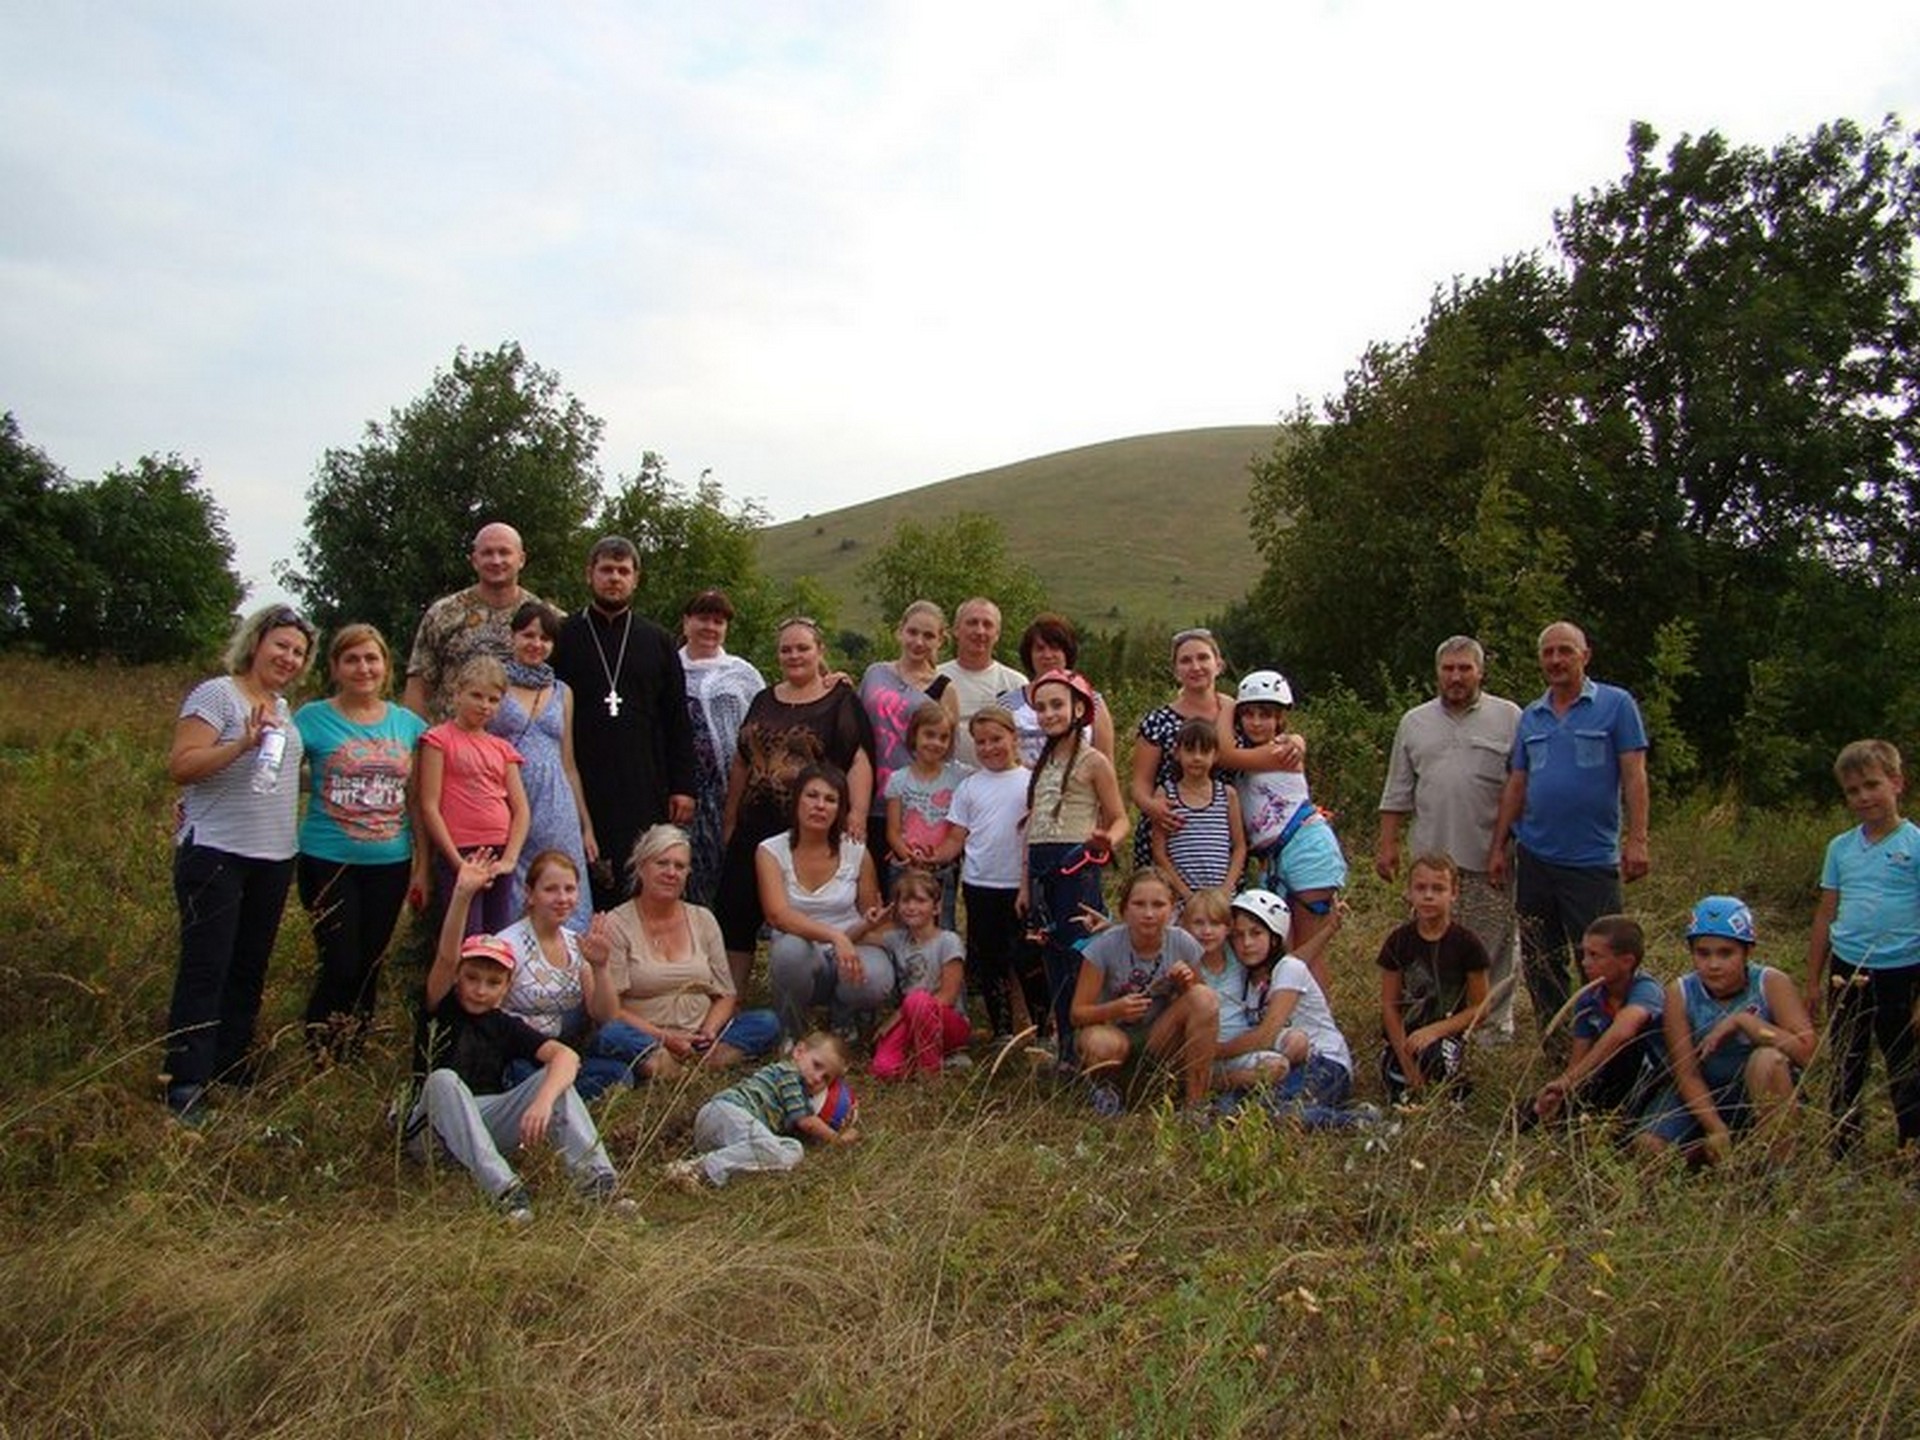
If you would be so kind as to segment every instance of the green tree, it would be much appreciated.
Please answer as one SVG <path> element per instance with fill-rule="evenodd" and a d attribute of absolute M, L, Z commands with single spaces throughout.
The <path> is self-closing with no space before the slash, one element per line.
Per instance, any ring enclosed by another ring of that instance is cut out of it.
<path fill-rule="evenodd" d="M 0 598 L 8 636 L 54 655 L 91 658 L 111 656 L 134 664 L 205 657 L 226 636 L 244 590 L 233 569 L 233 548 L 220 506 L 201 484 L 196 468 L 178 457 L 148 456 L 91 484 L 72 483 L 41 453 L 24 444 L 10 418 L 0 429 L 0 504 L 6 507 L 11 548 Z"/>
<path fill-rule="evenodd" d="M 960 603 L 975 595 L 989 596 L 1003 614 L 1002 658 L 1012 659 L 1011 645 L 1030 618 L 1047 607 L 1044 588 L 1036 571 L 1008 555 L 1003 529 L 995 516 L 975 511 L 962 511 L 936 522 L 902 521 L 857 574 L 865 594 L 880 614 L 882 631 L 889 636 L 907 605 L 920 598 L 940 604 L 951 621 Z M 892 655 L 895 647 L 883 639 L 879 653 Z"/>
<path fill-rule="evenodd" d="M 1872 133 L 1844 120 L 1771 149 L 1732 145 L 1716 133 L 1679 139 L 1660 163 L 1657 132 L 1641 122 L 1630 129 L 1627 173 L 1612 185 L 1575 200 L 1555 219 L 1559 247 L 1569 269 L 1564 345 L 1576 367 L 1621 520 L 1677 525 L 1693 538 L 1794 555 L 1816 553 L 1839 565 L 1909 562 L 1920 507 L 1920 305 L 1913 286 L 1913 239 L 1920 226 L 1920 169 L 1912 142 L 1890 118 Z"/>
<path fill-rule="evenodd" d="M 1660 161 L 1651 128 L 1632 127 L 1626 175 L 1556 215 L 1557 255 L 1514 261 L 1438 296 L 1412 341 L 1370 348 L 1338 397 L 1293 415 L 1287 441 L 1257 470 L 1252 504 L 1267 566 L 1250 606 L 1312 684 L 1336 676 L 1371 698 L 1388 677 L 1424 675 L 1435 639 L 1453 629 L 1485 630 L 1501 677 L 1525 679 L 1532 632 L 1559 613 L 1581 622 L 1596 646 L 1596 674 L 1657 693 L 1674 751 L 1667 778 L 1740 769 L 1777 789 L 1781 768 L 1754 765 L 1755 746 L 1779 726 L 1795 727 L 1816 752 L 1877 725 L 1904 669 L 1872 669 L 1858 684 L 1818 685 L 1833 652 L 1787 624 L 1789 615 L 1873 616 L 1879 633 L 1910 634 L 1904 577 L 1920 512 L 1920 308 L 1913 287 L 1913 238 L 1920 220 L 1915 144 L 1890 121 L 1870 133 L 1843 122 L 1768 150 L 1684 137 Z M 1847 654 L 1855 666 L 1883 649 L 1872 639 Z"/>
<path fill-rule="evenodd" d="M 71 482 L 52 460 L 25 440 L 14 414 L 0 415 L 0 533 L 7 537 L 0 549 L 0 646 L 30 641 L 35 607 L 43 614 L 56 597 L 68 595 L 74 586 L 69 574 L 77 563 L 68 538 L 73 523 L 64 513 L 71 508 Z"/>
<path fill-rule="evenodd" d="M 1267 565 L 1250 599 L 1251 629 L 1277 642 L 1275 657 L 1290 676 L 1317 692 L 1337 677 L 1370 699 L 1380 699 L 1382 675 L 1428 678 L 1437 639 L 1472 626 L 1478 581 L 1470 566 L 1490 560 L 1475 554 L 1474 521 L 1489 493 L 1515 534 L 1495 564 L 1548 517 L 1534 511 L 1534 499 L 1564 490 L 1570 459 L 1554 419 L 1564 409 L 1563 382 L 1551 337 L 1563 290 L 1559 278 L 1534 260 L 1515 260 L 1490 275 L 1435 296 L 1420 333 L 1407 343 L 1371 346 L 1319 420 L 1303 405 L 1291 417 L 1271 456 L 1257 466 L 1251 496 L 1253 528 Z"/>
<path fill-rule="evenodd" d="M 476 355 L 461 349 L 420 398 L 381 422 L 370 422 L 358 448 L 328 450 L 308 494 L 307 533 L 299 548 L 299 567 L 281 575 L 324 627 L 356 619 L 378 624 L 396 646 L 404 649 L 424 606 L 437 596 L 471 584 L 471 537 L 486 522 L 503 519 L 521 531 L 529 559 L 522 583 L 555 599 L 579 591 L 584 556 L 578 539 L 602 492 L 595 457 L 604 424 L 563 389 L 558 375 L 528 360 L 517 343 L 510 342 Z"/>
<path fill-rule="evenodd" d="M 97 552 L 110 572 L 95 602 L 99 640 L 95 649 L 135 663 L 179 660 L 207 654 L 226 638 L 245 591 L 233 568 L 233 547 L 220 506 L 202 486 L 196 468 L 176 456 L 140 458 L 131 468 L 111 471 L 86 492 L 93 509 Z"/>

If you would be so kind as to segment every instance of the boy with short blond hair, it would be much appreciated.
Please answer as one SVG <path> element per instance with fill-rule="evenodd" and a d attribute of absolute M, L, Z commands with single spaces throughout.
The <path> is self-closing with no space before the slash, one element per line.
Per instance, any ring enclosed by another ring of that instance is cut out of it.
<path fill-rule="evenodd" d="M 1920 999 L 1920 828 L 1901 817 L 1899 802 L 1905 785 L 1900 754 L 1888 741 L 1867 738 L 1844 746 L 1833 767 L 1849 808 L 1860 823 L 1828 844 L 1821 875 L 1821 893 L 1808 946 L 1806 1007 L 1817 1021 L 1824 1001 L 1830 1003 L 1829 1036 L 1834 1064 L 1829 1097 L 1835 1155 L 1848 1152 L 1861 1137 L 1860 1099 L 1876 1042 L 1886 1063 L 1899 1144 L 1905 1148 L 1920 1139 L 1920 1066 L 1917 1062 L 1914 1011 Z"/>
<path fill-rule="evenodd" d="M 705 1103 L 695 1115 L 694 1142 L 699 1154 L 668 1164 L 667 1177 L 688 1190 L 723 1185 L 736 1173 L 795 1168 L 804 1156 L 803 1138 L 826 1144 L 848 1145 L 859 1140 L 856 1106 L 837 1127 L 816 1109 L 817 1099 L 845 1075 L 851 1059 L 844 1041 L 829 1031 L 814 1031 L 795 1042 L 789 1057 L 764 1067 Z"/>

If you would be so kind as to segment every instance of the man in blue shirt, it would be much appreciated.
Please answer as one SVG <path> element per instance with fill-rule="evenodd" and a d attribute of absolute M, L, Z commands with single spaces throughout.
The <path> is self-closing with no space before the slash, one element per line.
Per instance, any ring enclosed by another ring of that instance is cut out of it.
<path fill-rule="evenodd" d="M 1587 678 L 1591 650 L 1581 629 L 1561 620 L 1542 631 L 1537 650 L 1548 690 L 1522 711 L 1487 863 L 1489 878 L 1499 884 L 1508 872 L 1507 837 L 1515 841 L 1512 858 L 1524 973 L 1542 1038 L 1571 995 L 1569 959 L 1592 920 L 1624 908 L 1623 885 L 1648 873 L 1649 796 L 1646 765 L 1647 736 L 1636 703 L 1628 692 Z"/>

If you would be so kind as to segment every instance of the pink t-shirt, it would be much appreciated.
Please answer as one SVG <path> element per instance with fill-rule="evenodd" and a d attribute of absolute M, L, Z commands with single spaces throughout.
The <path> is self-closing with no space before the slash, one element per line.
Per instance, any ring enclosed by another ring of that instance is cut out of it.
<path fill-rule="evenodd" d="M 439 810 L 454 845 L 462 850 L 478 846 L 503 847 L 509 836 L 511 818 L 507 798 L 507 767 L 522 764 L 524 759 L 508 741 L 489 733 L 466 731 L 449 722 L 431 727 L 421 740 L 443 754 L 443 776 Z"/>

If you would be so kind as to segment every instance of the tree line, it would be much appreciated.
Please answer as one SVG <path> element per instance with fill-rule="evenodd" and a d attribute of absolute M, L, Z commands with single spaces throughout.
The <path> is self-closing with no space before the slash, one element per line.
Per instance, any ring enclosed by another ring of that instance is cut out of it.
<path fill-rule="evenodd" d="M 1554 214 L 1550 246 L 1441 288 L 1410 338 L 1368 346 L 1336 395 L 1297 404 L 1250 481 L 1249 514 L 1265 567 L 1249 596 L 1215 621 L 1230 654 L 1282 666 L 1302 692 L 1384 706 L 1425 686 L 1437 638 L 1468 630 L 1489 645 L 1491 683 L 1519 697 L 1537 690 L 1532 638 L 1547 617 L 1576 618 L 1595 642 L 1597 674 L 1635 688 L 1648 709 L 1656 777 L 1668 786 L 1727 782 L 1763 802 L 1805 791 L 1843 740 L 1869 732 L 1909 739 L 1920 679 L 1905 662 L 1920 634 L 1912 565 L 1920 489 L 1920 306 L 1913 283 L 1920 186 L 1914 138 L 1891 117 L 1870 130 L 1842 120 L 1764 150 L 1709 133 L 1668 146 L 1644 123 L 1629 130 L 1626 173 Z M 777 614 L 810 613 L 834 635 L 834 599 L 807 581 L 782 589 L 757 564 L 758 506 L 730 502 L 709 475 L 684 486 L 652 451 L 609 485 L 597 464 L 603 424 L 515 343 L 457 355 L 420 396 L 319 460 L 296 558 L 276 573 L 322 625 L 370 619 L 403 645 L 426 599 L 469 583 L 468 541 L 484 519 L 509 518 L 526 538 L 528 587 L 563 606 L 583 600 L 580 562 L 592 534 L 628 533 L 649 557 L 639 607 L 667 622 L 697 588 L 724 582 L 739 609 L 734 647 L 759 659 Z M 0 423 L 0 514 L 11 538 L 0 573 L 0 644 L 149 661 L 205 652 L 224 632 L 240 594 L 222 514 L 190 464 L 150 456 L 93 484 L 76 484 L 24 440 L 11 414 Z M 923 594 L 951 608 L 971 593 L 996 593 L 1013 627 L 1046 602 L 1039 576 L 1013 558 L 993 516 L 903 522 L 860 574 L 883 616 Z M 1159 676 L 1155 636 L 1094 630 L 1082 657 L 1104 683 Z M 872 637 L 837 631 L 848 660 L 864 659 Z"/>
<path fill-rule="evenodd" d="M 1648 702 L 1652 764 L 1666 784 L 1733 781 L 1747 797 L 1772 802 L 1814 785 L 1840 743 L 1863 734 L 1910 735 L 1920 681 L 1911 662 L 1920 622 L 1911 572 L 1920 499 L 1920 312 L 1913 281 L 1920 197 L 1915 141 L 1891 118 L 1870 131 L 1843 120 L 1768 149 L 1731 144 L 1716 133 L 1678 140 L 1661 160 L 1652 127 L 1631 127 L 1625 175 L 1555 214 L 1552 246 L 1443 289 L 1410 340 L 1369 346 L 1337 395 L 1297 407 L 1253 481 L 1250 508 L 1266 567 L 1251 596 L 1223 622 L 1256 648 L 1282 657 L 1308 693 L 1339 684 L 1370 700 L 1430 670 L 1432 645 L 1453 631 L 1476 632 L 1491 649 L 1491 683 L 1518 697 L 1537 693 L 1533 638 L 1548 617 L 1579 620 L 1596 646 L 1595 673 L 1635 688 Z"/>
<path fill-rule="evenodd" d="M 134 664 L 202 656 L 225 637 L 243 593 L 223 512 L 201 482 L 197 467 L 176 456 L 148 455 L 91 483 L 77 482 L 25 438 L 13 413 L 0 414 L 0 624 L 0 645 L 73 658 L 115 657 Z"/>

